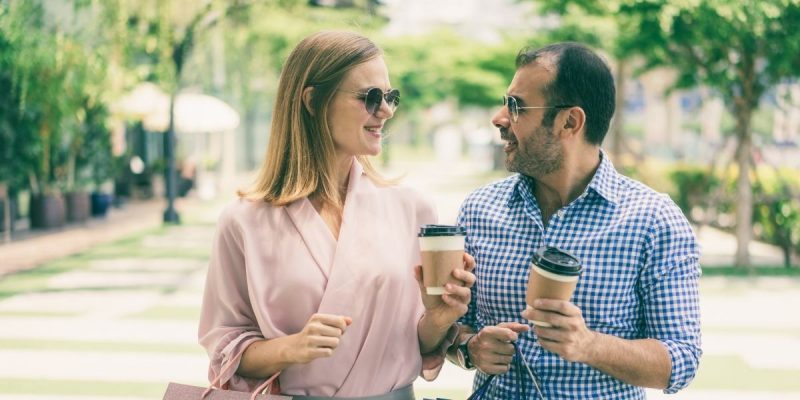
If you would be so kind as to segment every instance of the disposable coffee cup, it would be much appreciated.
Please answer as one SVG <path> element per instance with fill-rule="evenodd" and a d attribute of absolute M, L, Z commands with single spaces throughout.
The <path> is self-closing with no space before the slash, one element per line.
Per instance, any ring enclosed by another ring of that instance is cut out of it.
<path fill-rule="evenodd" d="M 448 225 L 423 225 L 420 229 L 419 235 L 423 274 L 423 282 L 427 295 L 434 295 L 438 296 L 446 293 L 444 286 L 452 277 L 452 270 L 463 268 L 463 261 L 464 243 L 466 232 L 463 227 Z"/>
<path fill-rule="evenodd" d="M 578 258 L 565 251 L 549 246 L 542 246 L 536 252 L 532 258 L 526 296 L 526 303 L 530 310 L 535 299 L 542 298 L 569 301 L 575 289 L 582 270 L 582 265 Z M 546 327 L 552 327 L 549 323 L 541 321 L 531 320 L 534 325 Z"/>

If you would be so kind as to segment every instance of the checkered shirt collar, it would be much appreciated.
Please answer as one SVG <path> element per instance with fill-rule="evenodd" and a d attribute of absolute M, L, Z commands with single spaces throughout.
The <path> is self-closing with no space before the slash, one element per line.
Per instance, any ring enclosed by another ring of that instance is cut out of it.
<path fill-rule="evenodd" d="M 604 150 L 600 149 L 600 164 L 586 190 L 588 192 L 593 192 L 612 204 L 618 204 L 618 193 L 622 177 L 616 170 Z M 532 195 L 535 182 L 533 178 L 522 174 L 517 174 L 517 183 L 513 186 L 513 190 L 509 194 L 508 205 L 510 206 L 517 201 L 532 201 Z"/>

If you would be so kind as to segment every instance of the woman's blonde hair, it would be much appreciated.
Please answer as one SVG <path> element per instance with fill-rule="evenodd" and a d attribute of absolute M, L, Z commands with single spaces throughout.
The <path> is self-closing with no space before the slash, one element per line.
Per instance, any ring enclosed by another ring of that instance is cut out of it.
<path fill-rule="evenodd" d="M 271 131 L 266 157 L 250 190 L 238 192 L 239 196 L 251 200 L 263 200 L 274 206 L 282 206 L 304 197 L 315 196 L 325 203 L 338 208 L 342 205 L 338 188 L 334 142 L 328 120 L 328 107 L 337 90 L 347 73 L 356 66 L 380 56 L 382 52 L 372 41 L 356 33 L 337 31 L 324 31 L 306 37 L 292 51 L 284 65 L 281 73 L 271 125 Z M 383 184 L 388 183 L 377 172 L 365 156 L 356 156 L 367 175 L 377 183 Z M 309 110 L 303 103 L 303 90 L 308 87 L 313 87 Z"/>

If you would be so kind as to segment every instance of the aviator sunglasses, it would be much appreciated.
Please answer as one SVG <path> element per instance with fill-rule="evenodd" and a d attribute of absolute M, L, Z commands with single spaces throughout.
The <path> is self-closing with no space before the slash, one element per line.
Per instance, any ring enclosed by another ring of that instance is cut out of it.
<path fill-rule="evenodd" d="M 511 96 L 503 95 L 502 100 L 503 106 L 507 107 L 508 111 L 512 118 L 512 121 L 516 123 L 519 117 L 519 109 L 561 109 L 574 107 L 567 105 L 545 106 L 529 106 L 523 107 L 518 105 L 518 102 L 516 98 Z"/>
<path fill-rule="evenodd" d="M 350 91 L 341 89 L 337 89 L 340 91 L 357 94 L 359 99 L 363 101 L 367 112 L 374 115 L 380 108 L 384 99 L 393 113 L 395 111 L 400 102 L 400 93 L 398 89 L 392 89 L 384 93 L 380 88 L 373 87 L 364 92 Z"/>

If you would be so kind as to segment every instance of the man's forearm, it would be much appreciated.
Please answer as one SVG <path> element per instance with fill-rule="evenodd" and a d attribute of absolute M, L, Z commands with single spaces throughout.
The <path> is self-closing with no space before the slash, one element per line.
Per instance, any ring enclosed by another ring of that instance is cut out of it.
<path fill-rule="evenodd" d="M 669 354 L 665 346 L 656 339 L 643 339 L 629 340 L 601 333 L 594 333 L 597 335 L 585 363 L 605 373 L 626 383 L 637 386 L 661 389 L 665 389 L 669 384 L 671 372 L 671 363 Z"/>

